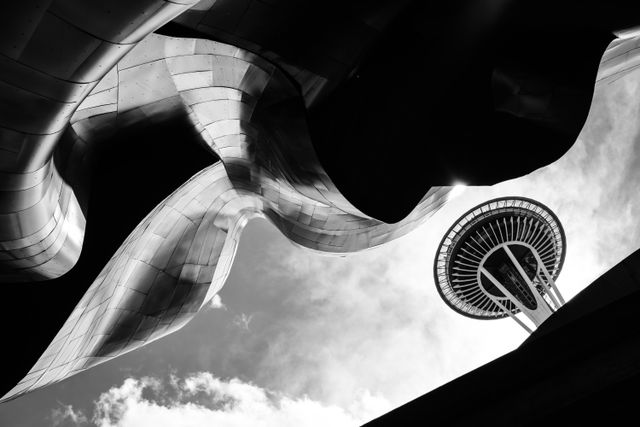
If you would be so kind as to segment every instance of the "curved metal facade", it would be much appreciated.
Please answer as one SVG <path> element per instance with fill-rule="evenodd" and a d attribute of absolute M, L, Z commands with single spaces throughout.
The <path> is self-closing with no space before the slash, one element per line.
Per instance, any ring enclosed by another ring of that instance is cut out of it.
<path fill-rule="evenodd" d="M 397 224 L 382 223 L 359 212 L 340 194 L 318 163 L 306 132 L 303 102 L 299 92 L 284 74 L 271 64 L 241 49 L 207 40 L 181 39 L 152 35 L 142 42 L 100 81 L 71 118 L 71 137 L 87 145 L 121 127 L 139 121 L 153 121 L 172 111 L 186 111 L 205 144 L 222 160 L 197 174 L 156 207 L 134 230 L 100 273 L 51 344 L 25 378 L 2 399 L 8 399 L 55 382 L 177 330 L 189 320 L 222 286 L 230 269 L 241 231 L 247 220 L 255 216 L 267 217 L 293 242 L 310 249 L 332 253 L 352 252 L 376 246 L 407 233 L 435 212 L 447 199 L 448 187 L 432 188 L 412 214 Z"/>
<path fill-rule="evenodd" d="M 74 265 L 80 253 L 85 223 L 80 206 L 70 187 L 61 179 L 52 160 L 52 154 L 74 111 L 109 70 L 146 35 L 192 6 L 198 0 L 151 0 L 134 2 L 116 1 L 102 5 L 72 0 L 59 0 L 52 2 L 29 2 L 12 4 L 0 36 L 0 281 L 24 281 L 45 280 L 61 276 Z"/>

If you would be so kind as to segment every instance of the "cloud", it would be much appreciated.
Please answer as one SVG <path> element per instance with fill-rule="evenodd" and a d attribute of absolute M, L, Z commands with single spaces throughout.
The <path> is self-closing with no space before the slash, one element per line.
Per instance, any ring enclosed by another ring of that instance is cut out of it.
<path fill-rule="evenodd" d="M 249 331 L 249 325 L 253 318 L 253 315 L 248 315 L 244 313 L 241 313 L 241 314 L 234 316 L 233 321 L 234 325 L 235 325 L 241 329 L 247 331 Z"/>
<path fill-rule="evenodd" d="M 390 409 L 388 402 L 365 391 L 347 409 L 332 405 L 325 405 L 306 397 L 292 398 L 237 379 L 223 380 L 207 372 L 199 372 L 181 379 L 173 375 L 166 382 L 153 377 L 128 378 L 119 386 L 102 393 L 96 401 L 92 421 L 97 427 L 156 427 L 173 426 L 190 427 L 216 425 L 224 426 L 307 427 L 330 425 L 334 427 L 356 426 L 381 414 Z M 64 406 L 66 412 L 74 413 L 70 406 Z"/>
<path fill-rule="evenodd" d="M 88 424 L 88 419 L 82 411 L 76 410 L 70 405 L 66 405 L 60 404 L 59 407 L 52 409 L 50 416 L 52 427 L 80 426 L 84 426 Z"/>
<path fill-rule="evenodd" d="M 221 297 L 217 294 L 213 296 L 208 305 L 209 308 L 227 310 L 227 309 L 226 305 L 222 302 Z"/>

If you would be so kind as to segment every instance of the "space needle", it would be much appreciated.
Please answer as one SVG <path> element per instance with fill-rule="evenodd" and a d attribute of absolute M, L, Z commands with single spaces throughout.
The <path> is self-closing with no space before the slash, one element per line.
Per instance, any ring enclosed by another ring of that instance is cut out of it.
<path fill-rule="evenodd" d="M 530 333 L 565 303 L 556 285 L 556 280 L 562 268 L 566 252 L 566 238 L 562 227 L 556 215 L 544 205 L 534 200 L 520 197 L 504 197 L 485 202 L 469 210 L 456 221 L 445 234 L 437 250 L 434 265 L 434 278 L 439 294 L 452 309 L 465 316 L 478 319 L 497 319 L 509 316 Z"/>

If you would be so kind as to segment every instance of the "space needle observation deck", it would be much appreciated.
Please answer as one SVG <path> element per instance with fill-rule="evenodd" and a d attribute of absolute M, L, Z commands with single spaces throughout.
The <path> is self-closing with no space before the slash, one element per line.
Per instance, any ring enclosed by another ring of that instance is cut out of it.
<path fill-rule="evenodd" d="M 506 197 L 491 200 L 477 206 L 462 215 L 445 234 L 437 250 L 434 265 L 434 278 L 439 294 L 452 309 L 463 315 L 478 319 L 495 319 L 509 316 L 530 333 L 565 302 L 556 285 L 556 280 L 561 270 L 566 252 L 566 237 L 557 216 L 545 206 L 535 200 L 518 197 Z"/>

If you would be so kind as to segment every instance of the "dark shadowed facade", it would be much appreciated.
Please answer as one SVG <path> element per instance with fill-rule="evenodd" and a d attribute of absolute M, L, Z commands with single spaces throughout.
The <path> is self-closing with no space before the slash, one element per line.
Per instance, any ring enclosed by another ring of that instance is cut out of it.
<path fill-rule="evenodd" d="M 10 398 L 62 379 L 172 332 L 189 320 L 223 285 L 243 226 L 253 215 L 268 217 L 290 240 L 309 249 L 342 254 L 380 245 L 412 230 L 445 203 L 451 184 L 491 184 L 525 174 L 556 160 L 573 144 L 586 118 L 596 80 L 612 79 L 634 64 L 633 38 L 612 44 L 598 76 L 600 60 L 614 33 L 637 25 L 638 6 L 631 2 L 527 2 L 459 1 L 434 5 L 415 1 L 338 1 L 118 0 L 98 5 L 80 0 L 37 0 L 0 6 L 6 20 L 0 31 L 0 276 L 6 301 L 30 301 L 5 307 L 1 315 L 12 348 L 2 386 Z"/>

